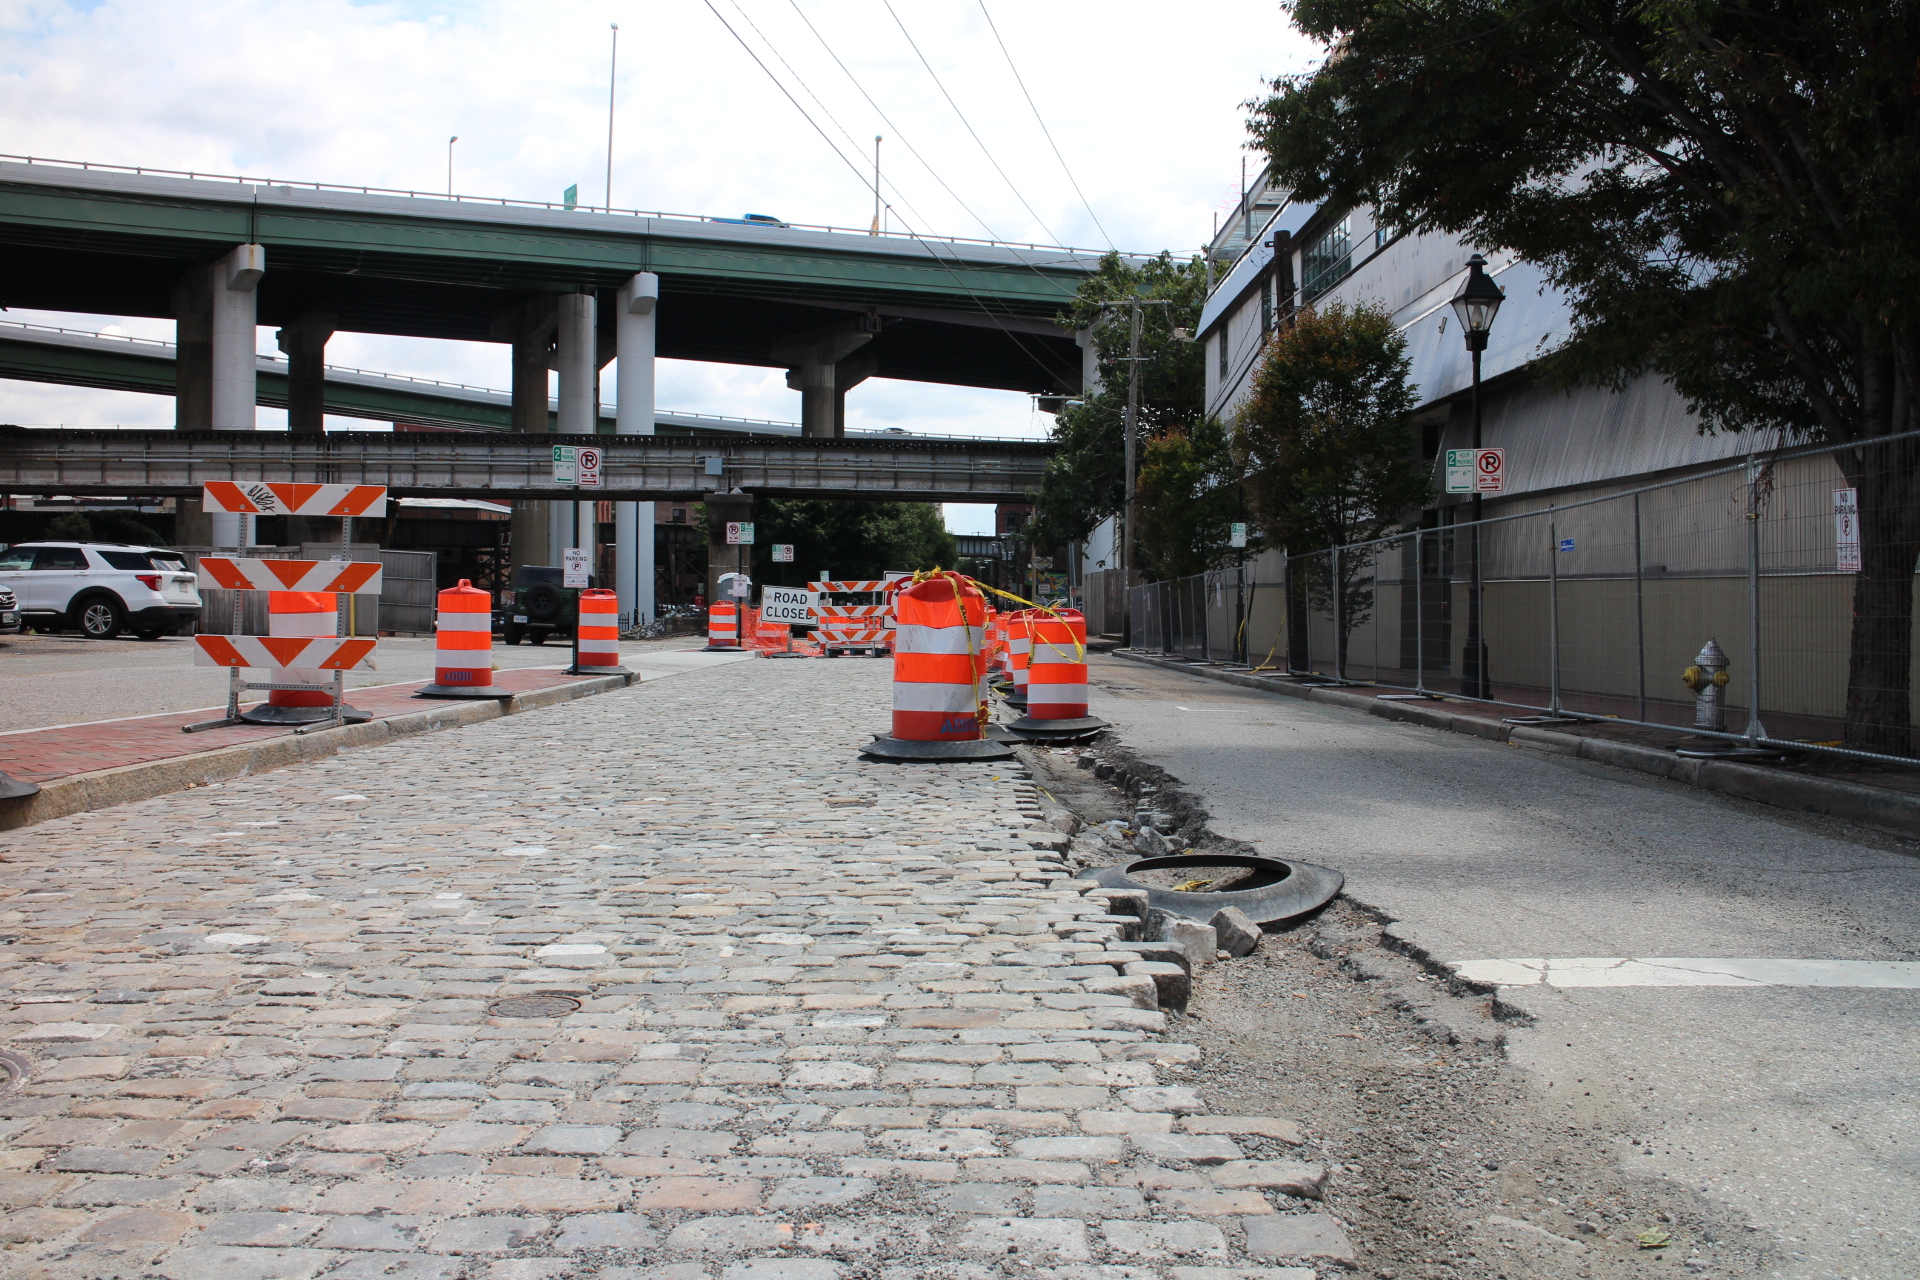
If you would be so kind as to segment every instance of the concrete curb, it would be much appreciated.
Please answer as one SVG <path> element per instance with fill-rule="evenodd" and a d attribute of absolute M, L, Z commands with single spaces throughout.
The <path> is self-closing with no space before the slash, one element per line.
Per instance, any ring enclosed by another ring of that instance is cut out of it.
<path fill-rule="evenodd" d="M 1491 721 L 1448 711 L 1446 703 L 1385 702 L 1373 697 L 1331 688 L 1312 688 L 1257 676 L 1118 651 L 1110 656 L 1275 694 L 1324 703 L 1377 716 L 1615 766 L 1769 806 L 1844 820 L 1903 838 L 1920 839 L 1920 795 L 1725 761 L 1687 759 L 1656 748 Z"/>
<path fill-rule="evenodd" d="M 70 776 L 45 783 L 36 795 L 0 806 L 0 830 L 11 830 L 69 815 L 150 798 L 193 787 L 274 770 L 359 748 L 526 712 L 625 687 L 634 682 L 632 676 L 604 676 L 534 690 L 505 699 L 432 703 L 420 711 L 297 736 L 290 733 L 199 753 Z"/>

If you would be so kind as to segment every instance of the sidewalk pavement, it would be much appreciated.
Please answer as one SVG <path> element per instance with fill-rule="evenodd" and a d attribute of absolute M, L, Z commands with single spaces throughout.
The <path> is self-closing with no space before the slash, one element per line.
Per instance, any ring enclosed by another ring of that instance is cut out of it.
<path fill-rule="evenodd" d="M 13 999 L 0 1030 L 26 1078 L 0 1098 L 6 1274 L 43 1280 L 152 1275 L 172 1280 L 560 1280 L 998 1280 L 1305 1280 L 1311 1257 L 1352 1257 L 1339 1222 L 1298 1200 L 1324 1173 L 1289 1158 L 1302 1135 L 1283 1117 L 1213 1115 L 1181 1078 L 1200 1051 L 1164 1041 L 1151 979 L 1121 976 L 1138 923 L 1064 875 L 1064 835 L 1040 822 L 1036 789 L 1013 763 L 899 767 L 858 761 L 858 744 L 886 725 L 889 669 L 876 663 L 749 662 L 45 824 L 11 847 L 0 909 L 0 976 Z"/>

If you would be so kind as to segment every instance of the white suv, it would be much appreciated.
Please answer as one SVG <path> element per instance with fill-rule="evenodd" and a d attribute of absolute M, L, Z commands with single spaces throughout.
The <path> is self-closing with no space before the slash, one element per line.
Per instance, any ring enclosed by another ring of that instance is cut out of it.
<path fill-rule="evenodd" d="M 0 583 L 14 592 L 23 624 L 43 632 L 77 629 L 90 639 L 112 639 L 126 629 L 145 641 L 183 630 L 191 634 L 203 608 L 195 574 L 188 571 L 184 553 L 169 549 L 119 544 L 44 541 L 17 545 L 0 552 Z"/>

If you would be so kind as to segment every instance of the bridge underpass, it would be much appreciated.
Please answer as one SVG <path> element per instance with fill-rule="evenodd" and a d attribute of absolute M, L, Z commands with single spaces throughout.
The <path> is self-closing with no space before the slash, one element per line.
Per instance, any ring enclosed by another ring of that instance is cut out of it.
<path fill-rule="evenodd" d="M 993 503 L 1023 501 L 1039 484 L 1053 447 L 1045 442 L 885 436 L 826 439 L 737 434 L 700 437 L 567 435 L 499 432 L 448 434 L 330 432 L 319 437 L 279 432 L 186 432 L 174 430 L 73 430 L 0 428 L 0 493 L 178 498 L 186 508 L 209 481 L 274 480 L 385 485 L 394 497 L 469 498 L 538 502 L 565 512 L 580 493 L 551 479 L 553 445 L 593 445 L 604 451 L 603 486 L 592 498 L 620 503 L 674 500 L 705 503 L 709 531 L 709 591 L 731 553 L 724 548 L 726 522 L 750 519 L 757 496 L 933 502 Z"/>
<path fill-rule="evenodd" d="M 357 332 L 512 344 L 511 427 L 524 432 L 592 433 L 597 415 L 599 370 L 617 359 L 616 432 L 652 432 L 655 356 L 785 368 L 802 401 L 802 432 L 812 438 L 843 435 L 845 392 L 870 376 L 1046 393 L 1079 391 L 1084 351 L 1054 320 L 1100 260 L 1096 253 L 632 213 L 569 211 L 549 206 L 64 164 L 18 158 L 0 164 L 0 243 L 9 253 L 8 304 L 41 310 L 172 318 L 179 327 L 175 423 L 185 429 L 251 430 L 258 401 L 255 326 L 275 325 L 288 362 L 286 401 L 294 434 L 321 434 L 326 404 L 324 349 L 333 332 Z M 562 503 L 515 511 L 515 544 L 527 559 L 552 562 L 570 521 Z M 648 583 L 642 504 L 619 503 L 620 582 Z M 622 613 L 645 617 L 651 603 L 623 590 Z M 549 371 L 558 371 L 558 417 L 549 419 Z"/>

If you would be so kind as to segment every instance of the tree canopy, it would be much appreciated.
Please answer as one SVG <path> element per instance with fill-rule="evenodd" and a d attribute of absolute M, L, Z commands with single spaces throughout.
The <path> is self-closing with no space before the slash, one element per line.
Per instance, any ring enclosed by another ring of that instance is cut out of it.
<path fill-rule="evenodd" d="M 946 529 L 938 503 L 763 498 L 756 503 L 752 571 L 756 583 L 801 587 L 824 568 L 841 580 L 877 579 L 889 570 L 951 567 L 956 561 L 956 538 Z M 793 544 L 795 559 L 790 563 L 773 563 L 773 544 Z"/>
<path fill-rule="evenodd" d="M 1294 25 L 1332 50 L 1315 73 L 1278 81 L 1249 123 L 1278 180 L 1305 200 L 1375 205 L 1381 223 L 1401 231 L 1448 231 L 1482 247 L 1512 249 L 1539 267 L 1572 303 L 1573 339 L 1546 363 L 1561 377 L 1613 384 L 1651 371 L 1669 379 L 1709 431 L 1764 429 L 1839 442 L 1871 441 L 1920 427 L 1920 244 L 1911 228 L 1920 187 L 1919 21 L 1913 6 L 1808 0 L 1428 0 L 1297 0 Z M 1837 456 L 1858 493 L 1863 533 L 1847 711 L 1847 745 L 1908 750 L 1913 572 L 1920 549 L 1920 447 L 1902 440 Z"/>
<path fill-rule="evenodd" d="M 1205 300 L 1206 269 L 1202 259 L 1178 260 L 1166 252 L 1137 266 L 1109 253 L 1098 272 L 1086 279 L 1059 324 L 1076 332 L 1092 329 L 1100 386 L 1057 416 L 1052 437 L 1060 447 L 1049 463 L 1026 536 L 1036 547 L 1052 547 L 1085 537 L 1097 524 L 1121 511 L 1125 503 L 1123 427 L 1128 385 L 1129 328 L 1126 307 L 1103 305 L 1135 299 L 1168 305 L 1143 305 L 1138 430 L 1142 441 L 1193 429 L 1204 416 L 1205 371 L 1202 348 L 1174 332 L 1193 329 Z M 1169 536 L 1184 537 L 1178 530 L 1168 529 Z"/>

